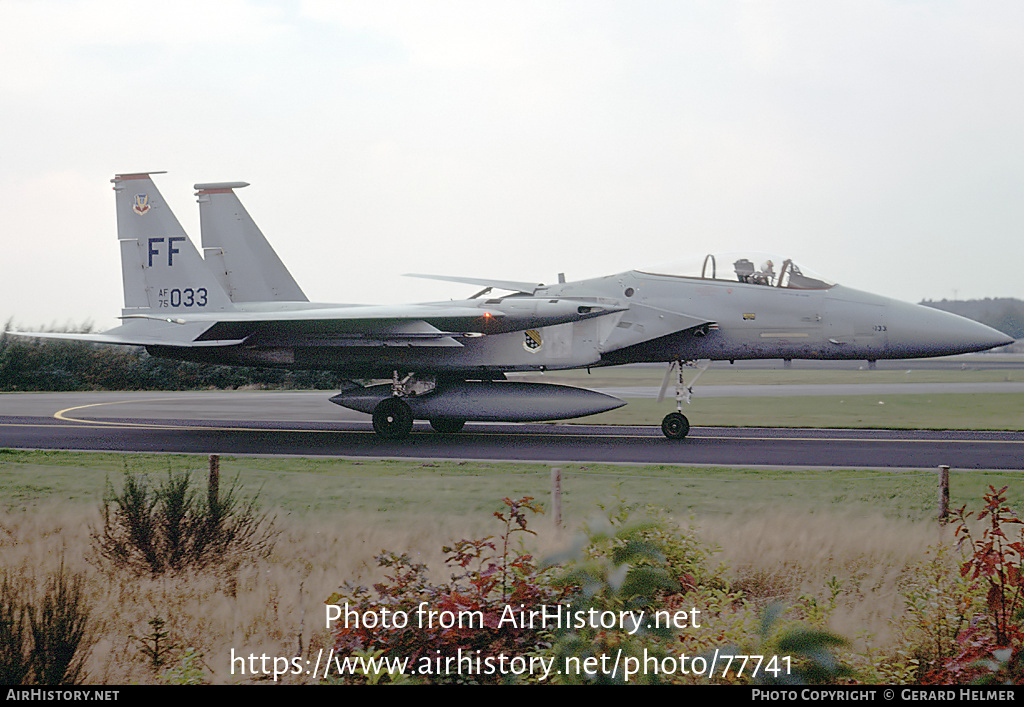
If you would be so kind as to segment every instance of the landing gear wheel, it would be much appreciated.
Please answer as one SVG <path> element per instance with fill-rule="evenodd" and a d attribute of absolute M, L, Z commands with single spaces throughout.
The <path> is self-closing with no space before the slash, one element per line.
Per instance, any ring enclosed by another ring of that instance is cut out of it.
<path fill-rule="evenodd" d="M 399 398 L 391 397 L 380 402 L 373 411 L 373 428 L 378 435 L 387 439 L 400 439 L 410 435 L 413 423 L 412 412 L 408 404 Z"/>
<path fill-rule="evenodd" d="M 677 440 L 685 438 L 689 431 L 690 427 L 688 419 L 681 413 L 677 412 L 673 412 L 665 416 L 662 422 L 661 428 L 663 433 L 667 438 Z"/>
<path fill-rule="evenodd" d="M 460 432 L 464 426 L 467 420 L 452 418 L 436 418 L 430 420 L 431 427 L 437 432 L 443 434 L 454 434 Z"/>

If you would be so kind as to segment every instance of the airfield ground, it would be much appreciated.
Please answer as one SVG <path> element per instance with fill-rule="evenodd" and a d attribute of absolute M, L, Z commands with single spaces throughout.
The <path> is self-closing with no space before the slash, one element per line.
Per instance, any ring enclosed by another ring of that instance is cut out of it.
<path fill-rule="evenodd" d="M 230 648 L 287 656 L 330 648 L 331 639 L 320 623 L 324 600 L 345 581 L 369 585 L 381 577 L 373 556 L 385 549 L 408 553 L 440 578 L 448 572 L 441 548 L 459 539 L 493 536 L 501 530 L 492 515 L 504 497 L 534 496 L 549 508 L 550 467 L 534 465 L 443 462 L 366 462 L 327 459 L 221 458 L 222 479 L 238 476 L 247 491 L 259 490 L 263 508 L 272 509 L 283 532 L 274 556 L 238 570 L 230 597 L 219 579 L 200 576 L 148 580 L 108 574 L 91 565 L 91 535 L 100 524 L 99 504 L 108 481 L 118 485 L 126 467 L 158 481 L 171 469 L 193 469 L 202 480 L 207 459 L 195 456 L 7 451 L 0 454 L 0 545 L 6 570 L 39 579 L 63 564 L 85 576 L 100 635 L 87 668 L 94 683 L 168 682 L 167 673 L 150 668 L 139 650 L 152 618 L 161 618 L 175 643 L 203 653 L 202 678 L 213 682 L 235 682 L 227 669 Z M 857 655 L 893 655 L 905 646 L 897 621 L 906 616 L 901 588 L 952 534 L 935 524 L 936 473 L 859 470 L 787 470 L 621 466 L 563 466 L 563 530 L 555 531 L 550 514 L 529 519 L 538 535 L 525 541 L 540 558 L 565 550 L 583 524 L 621 501 L 664 508 L 681 526 L 692 527 L 732 582 L 755 607 L 776 599 L 792 607 L 832 604 L 827 625 L 850 640 Z M 1020 511 L 1024 490 L 1013 472 L 953 472 L 953 503 L 976 508 L 987 485 L 1010 485 L 1011 497 Z"/>
<path fill-rule="evenodd" d="M 874 371 L 864 362 L 794 361 L 788 370 L 781 361 L 717 362 L 699 375 L 691 402 L 683 410 L 693 424 L 712 426 L 819 427 L 903 429 L 967 429 L 1024 430 L 1024 392 L 987 392 L 1001 384 L 1008 391 L 1019 391 L 1024 382 L 1024 356 L 1017 354 L 984 354 L 915 361 L 879 361 Z M 655 400 L 664 379 L 665 367 L 656 364 L 584 371 L 558 371 L 520 377 L 525 380 L 579 386 L 616 392 L 643 389 L 645 397 L 620 396 L 630 403 L 625 407 L 579 420 L 588 424 L 657 424 L 674 403 L 674 388 L 669 385 L 664 402 Z M 804 395 L 789 386 L 842 387 L 842 395 Z M 778 387 L 783 395 L 743 394 L 741 386 Z M 722 386 L 736 386 L 725 397 L 709 396 L 703 392 Z M 968 389 L 973 383 L 980 392 L 943 392 L 944 387 Z M 690 381 L 699 371 L 687 367 L 684 380 Z M 862 386 L 867 394 L 858 394 L 856 387 Z M 921 392 L 907 393 L 908 386 Z"/>
<path fill-rule="evenodd" d="M 99 505 L 109 482 L 117 485 L 126 469 L 158 480 L 170 470 L 190 469 L 203 479 L 208 459 L 198 456 L 0 450 L 0 551 L 5 569 L 37 581 L 61 564 L 85 575 L 100 634 L 87 667 L 91 683 L 167 682 L 170 677 L 148 666 L 140 650 L 153 618 L 161 618 L 175 643 L 203 654 L 199 669 L 204 681 L 234 682 L 226 668 L 231 647 L 288 656 L 331 646 L 320 620 L 323 602 L 343 582 L 370 583 L 379 576 L 373 557 L 384 548 L 406 553 L 444 575 L 442 546 L 458 539 L 495 535 L 500 529 L 491 515 L 506 497 L 532 496 L 549 507 L 551 466 L 447 461 L 392 461 L 249 457 L 220 459 L 223 482 L 237 476 L 247 492 L 259 490 L 262 507 L 273 511 L 283 532 L 274 557 L 238 571 L 233 597 L 216 581 L 202 577 L 131 581 L 99 571 L 91 562 L 91 534 L 100 522 Z M 850 640 L 859 655 L 891 656 L 909 647 L 898 622 L 907 616 L 902 588 L 953 534 L 936 524 L 936 470 L 790 469 L 563 464 L 563 528 L 556 532 L 550 515 L 531 518 L 531 548 L 541 557 L 563 550 L 583 523 L 619 502 L 661 507 L 683 526 L 693 527 L 738 589 L 756 605 L 776 599 L 791 607 L 834 604 L 827 625 Z M 1021 429 L 1022 395 L 1012 393 L 928 395 L 818 397 L 698 399 L 688 408 L 706 424 L 765 424 L 799 424 Z M 803 384 L 916 379 L 935 383 L 1021 381 L 1022 371 L 750 370 L 708 371 L 700 382 L 719 385 Z M 1009 486 L 1009 498 L 1019 513 L 1024 512 L 1024 480 L 1015 472 L 970 472 L 953 469 L 951 505 L 978 509 L 987 486 Z M 660 387 L 663 368 L 636 372 L 628 384 Z M 635 415 L 660 417 L 665 407 L 647 398 L 629 405 Z M 602 371 L 602 384 L 590 382 L 591 387 L 624 385 L 621 371 Z M 543 376 L 546 382 L 577 382 L 586 372 Z"/>

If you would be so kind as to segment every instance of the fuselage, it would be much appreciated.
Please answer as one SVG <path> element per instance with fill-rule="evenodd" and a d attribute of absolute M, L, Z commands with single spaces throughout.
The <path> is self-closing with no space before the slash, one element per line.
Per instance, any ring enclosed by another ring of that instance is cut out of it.
<path fill-rule="evenodd" d="M 355 377 L 391 377 L 393 371 L 446 374 L 467 379 L 493 379 L 511 371 L 549 370 L 645 362 L 706 359 L 725 360 L 766 358 L 847 359 L 914 358 L 978 351 L 1011 342 L 1011 338 L 986 326 L 949 313 L 819 281 L 813 287 L 775 286 L 746 282 L 629 271 L 611 276 L 541 287 L 532 296 L 521 294 L 498 298 L 423 304 L 418 317 L 443 331 L 452 325 L 441 316 L 432 319 L 429 308 L 479 308 L 482 316 L 470 326 L 458 323 L 470 335 L 454 345 L 391 345 L 332 337 L 328 326 L 318 336 L 296 335 L 294 330 L 257 330 L 239 346 L 210 348 L 149 347 L 154 355 L 215 363 L 333 370 Z M 606 310 L 603 314 L 564 321 L 590 305 Z M 322 309 L 332 305 L 302 304 L 295 311 Z M 489 316 L 488 312 L 502 313 L 502 319 Z M 279 311 L 289 306 L 275 303 Z"/>

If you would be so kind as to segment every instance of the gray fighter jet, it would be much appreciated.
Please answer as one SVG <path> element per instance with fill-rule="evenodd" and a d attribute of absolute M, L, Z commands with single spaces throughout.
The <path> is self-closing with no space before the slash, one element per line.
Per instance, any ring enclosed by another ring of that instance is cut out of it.
<path fill-rule="evenodd" d="M 938 310 L 892 300 L 832 283 L 789 259 L 756 254 L 708 255 L 689 268 L 677 266 L 630 271 L 596 279 L 550 284 L 414 274 L 483 288 L 466 300 L 402 305 L 311 304 L 235 195 L 245 182 L 197 184 L 204 256 L 200 256 L 147 173 L 118 174 L 114 179 L 124 290 L 123 324 L 102 334 L 21 334 L 144 347 L 153 356 L 217 364 L 335 371 L 351 381 L 331 402 L 372 415 L 375 432 L 386 438 L 405 438 L 416 419 L 428 420 L 438 433 L 458 433 L 467 420 L 532 421 L 580 417 L 620 407 L 625 402 L 598 392 L 565 386 L 505 380 L 508 372 L 588 368 L 640 362 L 666 362 L 675 376 L 676 410 L 665 417 L 661 430 L 670 439 L 684 439 L 690 428 L 681 406 L 690 392 L 683 379 L 684 364 L 700 360 L 775 359 L 875 359 L 925 357 L 978 351 L 1010 343 L 1011 338 L 984 325 Z M 385 380 L 376 386 L 355 382 Z"/>

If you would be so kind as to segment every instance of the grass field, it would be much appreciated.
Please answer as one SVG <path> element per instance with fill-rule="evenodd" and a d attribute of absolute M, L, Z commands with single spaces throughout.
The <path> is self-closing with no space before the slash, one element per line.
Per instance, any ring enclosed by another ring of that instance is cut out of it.
<path fill-rule="evenodd" d="M 816 514 L 874 515 L 925 523 L 935 512 L 937 472 L 927 469 L 920 472 L 865 470 L 780 470 L 652 465 L 561 464 L 563 480 L 563 512 L 569 526 L 583 522 L 602 503 L 617 495 L 633 503 L 655 505 L 678 517 L 750 516 L 784 507 L 793 512 Z M 551 466 L 539 464 L 433 461 L 342 460 L 325 458 L 225 457 L 220 461 L 224 480 L 236 477 L 251 491 L 259 490 L 264 502 L 285 514 L 310 519 L 331 519 L 348 512 L 376 515 L 378 523 L 406 525 L 409 518 L 421 516 L 436 523 L 445 519 L 487 516 L 503 496 L 548 499 Z M 204 470 L 208 460 L 195 456 L 0 450 L 0 507 L 10 512 L 24 512 L 56 504 L 93 507 L 101 500 L 107 480 L 117 483 L 126 470 L 147 473 L 157 480 L 171 470 Z M 975 505 L 989 485 L 1004 486 L 1018 478 L 1015 472 L 954 471 L 952 506 Z"/>
<path fill-rule="evenodd" d="M 814 427 L 837 428 L 1017 430 L 1024 430 L 1024 393 L 878 395 L 700 398 L 699 393 L 694 395 L 690 405 L 684 405 L 683 411 L 693 426 Z M 604 413 L 570 421 L 579 424 L 658 425 L 666 413 L 674 409 L 674 400 L 629 399 L 626 406 Z"/>
<path fill-rule="evenodd" d="M 968 368 L 961 370 L 915 369 L 912 362 L 907 362 L 906 370 L 870 370 L 866 366 L 859 370 L 838 368 L 808 369 L 751 369 L 720 366 L 709 368 L 699 376 L 697 388 L 701 385 L 775 385 L 836 384 L 946 383 L 1024 382 L 1024 367 L 1004 370 L 983 370 Z M 512 374 L 515 379 L 582 386 L 592 388 L 623 386 L 627 385 L 661 387 L 666 367 L 658 365 L 643 365 L 580 370 L 550 371 L 543 374 Z M 699 371 L 695 368 L 685 368 L 685 380 L 691 380 Z"/>
<path fill-rule="evenodd" d="M 39 580 L 61 562 L 86 575 L 101 632 L 89 662 L 90 682 L 169 682 L 177 678 L 165 668 L 153 669 L 141 653 L 151 619 L 162 618 L 181 659 L 187 646 L 204 655 L 198 675 L 210 682 L 251 682 L 230 673 L 230 649 L 274 655 L 307 655 L 331 643 L 321 624 L 324 599 L 344 581 L 368 583 L 378 576 L 372 557 L 384 548 L 405 552 L 443 573 L 441 546 L 461 538 L 494 535 L 499 529 L 491 515 L 503 497 L 533 496 L 549 507 L 550 467 L 539 465 L 272 458 L 222 458 L 222 487 L 236 475 L 249 493 L 258 490 L 264 507 L 273 510 L 283 533 L 272 558 L 237 570 L 227 591 L 222 577 L 192 576 L 173 579 L 133 579 L 92 565 L 90 536 L 99 524 L 99 504 L 108 480 L 117 486 L 126 469 L 160 480 L 169 470 L 192 469 L 202 479 L 207 458 L 181 455 L 82 454 L 4 450 L 0 455 L 0 548 L 5 568 Z M 563 530 L 555 532 L 550 516 L 533 519 L 535 552 L 542 556 L 564 549 L 578 527 L 618 500 L 661 507 L 685 527 L 693 527 L 708 546 L 720 548 L 714 557 L 728 566 L 728 577 L 754 601 L 781 600 L 795 606 L 812 598 L 828 599 L 827 586 L 840 587 L 829 626 L 853 640 L 860 651 L 897 652 L 901 635 L 893 623 L 905 611 L 899 589 L 940 538 L 950 539 L 935 522 L 936 472 L 894 473 L 859 470 L 816 471 L 591 465 L 563 465 Z M 987 485 L 1010 485 L 1014 507 L 1024 509 L 1024 485 L 1015 488 L 1015 474 L 953 472 L 953 505 L 976 507 Z"/>

